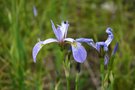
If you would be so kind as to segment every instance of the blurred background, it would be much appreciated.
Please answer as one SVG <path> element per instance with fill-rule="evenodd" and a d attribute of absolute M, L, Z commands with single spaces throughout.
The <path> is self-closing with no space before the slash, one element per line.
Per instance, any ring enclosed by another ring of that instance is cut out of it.
<path fill-rule="evenodd" d="M 68 37 L 78 38 L 81 37 L 93 38 L 94 41 L 104 41 L 107 39 L 107 35 L 105 31 L 107 27 L 112 27 L 114 35 L 114 39 L 109 47 L 109 52 L 111 53 L 117 41 L 119 44 L 118 50 L 115 56 L 114 67 L 114 90 L 135 90 L 135 55 L 134 57 L 135 49 L 135 1 L 133 0 L 0 0 L 0 90 L 58 90 L 66 90 L 66 82 L 65 75 L 63 69 L 62 62 L 64 58 L 62 52 L 57 44 L 51 44 L 44 46 L 40 52 L 37 57 L 37 61 L 38 62 L 34 63 L 32 57 L 32 50 L 33 46 L 37 43 L 40 37 L 40 40 L 44 40 L 51 37 L 55 37 L 53 32 L 51 26 L 50 20 L 53 20 L 56 25 L 62 23 L 60 22 L 67 19 L 70 25 L 68 31 Z M 85 44 L 84 45 L 88 53 L 87 60 L 81 64 L 81 74 L 79 80 L 79 90 L 96 90 L 100 85 L 100 58 L 104 58 L 92 48 Z M 71 55 L 71 69 L 70 76 L 71 90 L 74 90 L 75 86 L 75 68 L 76 64 Z"/>

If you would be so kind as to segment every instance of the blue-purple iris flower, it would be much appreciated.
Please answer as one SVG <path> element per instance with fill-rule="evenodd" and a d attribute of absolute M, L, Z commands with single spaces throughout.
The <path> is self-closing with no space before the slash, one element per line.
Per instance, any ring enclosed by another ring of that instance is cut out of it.
<path fill-rule="evenodd" d="M 112 41 L 114 37 L 112 31 L 112 29 L 111 28 L 107 28 L 106 31 L 106 32 L 108 35 L 108 37 L 106 41 L 102 41 L 98 42 L 95 43 L 92 39 L 86 38 L 82 38 L 76 39 L 76 41 L 81 42 L 82 42 L 86 43 L 94 48 L 99 52 L 100 52 L 100 48 L 102 47 L 105 49 L 103 50 L 107 52 L 108 51 L 108 47 L 109 45 Z"/>
<path fill-rule="evenodd" d="M 112 34 L 112 29 L 111 28 L 107 28 L 106 31 L 106 32 L 108 35 L 108 37 L 106 41 L 96 42 L 96 43 L 95 47 L 97 51 L 100 51 L 101 46 L 103 46 L 105 52 L 106 51 L 107 52 L 108 51 L 108 47 L 112 41 L 114 37 L 113 32 Z"/>
<path fill-rule="evenodd" d="M 105 52 L 106 52 L 105 56 L 104 57 L 105 63 L 104 61 L 105 66 L 108 62 L 109 61 L 109 57 L 107 53 L 108 49 L 108 47 L 112 41 L 114 37 L 113 32 L 112 34 L 112 29 L 111 28 L 107 28 L 106 31 L 106 32 L 108 35 L 108 37 L 106 41 L 102 41 L 98 42 L 95 43 L 92 39 L 86 38 L 80 38 L 75 40 L 79 42 L 84 42 L 96 49 L 99 53 L 100 52 L 100 48 L 103 47 Z"/>
<path fill-rule="evenodd" d="M 73 38 L 66 38 L 69 25 L 67 21 L 66 22 L 62 22 L 60 26 L 59 24 L 57 28 L 56 28 L 52 20 L 51 19 L 52 28 L 54 33 L 56 37 L 56 39 L 54 38 L 50 38 L 43 41 L 40 41 L 34 46 L 33 51 L 32 53 L 34 62 L 36 62 L 36 57 L 38 53 L 44 45 L 45 45 L 49 43 L 56 42 L 63 45 L 63 43 L 67 43 L 71 45 L 72 49 L 72 53 L 75 61 L 80 62 L 78 63 L 82 63 L 86 60 L 87 54 L 87 53 L 84 47 L 82 46 L 80 42 L 87 41 L 87 39 L 83 38 L 78 39 L 74 40 Z M 92 39 L 88 39 L 89 42 L 94 40 L 92 40 Z"/>
<path fill-rule="evenodd" d="M 109 59 L 109 55 L 107 54 L 108 50 L 108 47 L 112 41 L 114 37 L 113 32 L 112 34 L 112 29 L 111 28 L 108 28 L 107 27 L 106 32 L 108 35 L 108 37 L 106 41 L 98 42 L 97 41 L 94 47 L 94 49 L 95 47 L 97 51 L 100 51 L 101 45 L 104 49 L 104 50 L 106 53 L 104 57 L 104 63 L 105 65 L 108 64 Z"/>

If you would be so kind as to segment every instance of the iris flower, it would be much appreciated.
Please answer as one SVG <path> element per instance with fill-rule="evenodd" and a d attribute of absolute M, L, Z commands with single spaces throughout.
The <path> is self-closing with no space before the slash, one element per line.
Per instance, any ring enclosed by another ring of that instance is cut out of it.
<path fill-rule="evenodd" d="M 108 47 L 112 41 L 114 37 L 113 32 L 112 34 L 112 29 L 110 28 L 108 28 L 107 27 L 106 32 L 108 35 L 108 37 L 106 41 L 98 42 L 96 42 L 96 46 L 95 47 L 97 51 L 100 51 L 101 46 L 103 46 L 105 52 L 106 51 L 107 52 L 108 51 Z"/>
<path fill-rule="evenodd" d="M 112 34 L 112 29 L 111 28 L 107 28 L 106 31 L 106 32 L 108 35 L 108 37 L 106 41 L 98 42 L 96 42 L 95 47 L 97 51 L 100 51 L 101 46 L 103 46 L 104 50 L 106 53 L 104 57 L 104 64 L 106 65 L 108 63 L 109 59 L 109 55 L 107 54 L 108 50 L 108 47 L 112 41 L 114 37 L 113 32 Z"/>
<path fill-rule="evenodd" d="M 60 23 L 62 24 L 57 26 L 59 27 L 56 28 L 52 20 L 51 19 L 52 28 L 54 33 L 56 37 L 57 38 L 50 38 L 43 41 L 40 41 L 34 46 L 33 51 L 32 53 L 34 62 L 36 62 L 36 57 L 39 52 L 44 45 L 54 42 L 61 44 L 59 45 L 64 45 L 64 43 L 70 44 L 72 49 L 72 52 L 74 60 L 80 63 L 82 63 L 86 60 L 87 54 L 86 50 L 85 49 L 81 44 L 79 41 L 83 40 L 81 41 L 83 42 L 84 39 L 80 39 L 82 38 L 75 40 L 72 38 L 66 38 L 69 25 L 67 21 Z"/>

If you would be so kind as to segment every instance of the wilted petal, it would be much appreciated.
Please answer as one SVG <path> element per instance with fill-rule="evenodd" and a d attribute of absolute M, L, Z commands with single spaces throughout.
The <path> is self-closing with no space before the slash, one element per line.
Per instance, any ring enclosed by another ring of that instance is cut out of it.
<path fill-rule="evenodd" d="M 52 27 L 53 31 L 57 39 L 60 41 L 62 40 L 62 33 L 59 27 L 56 29 L 56 28 L 52 20 L 51 19 Z"/>
<path fill-rule="evenodd" d="M 87 43 L 89 45 L 95 48 L 95 44 L 93 40 L 94 39 L 86 38 L 79 38 L 75 40 L 78 42 Z"/>
<path fill-rule="evenodd" d="M 118 42 L 117 42 L 113 50 L 112 55 L 116 55 L 115 54 L 118 49 Z"/>
<path fill-rule="evenodd" d="M 32 53 L 33 59 L 35 63 L 36 61 L 36 57 L 38 53 L 41 49 L 43 46 L 44 45 L 45 45 L 52 42 L 59 42 L 55 39 L 48 39 L 44 41 L 39 41 L 34 47 Z"/>
<path fill-rule="evenodd" d="M 73 56 L 75 60 L 76 61 L 80 63 L 82 63 L 86 60 L 87 54 L 86 50 L 85 49 L 81 44 L 82 43 L 76 42 L 74 42 L 70 45 L 72 46 L 72 50 Z"/>
<path fill-rule="evenodd" d="M 105 42 L 108 47 L 109 45 L 112 41 L 114 37 L 112 31 L 112 29 L 111 28 L 107 28 L 106 32 L 108 35 L 108 37 L 106 41 Z"/>

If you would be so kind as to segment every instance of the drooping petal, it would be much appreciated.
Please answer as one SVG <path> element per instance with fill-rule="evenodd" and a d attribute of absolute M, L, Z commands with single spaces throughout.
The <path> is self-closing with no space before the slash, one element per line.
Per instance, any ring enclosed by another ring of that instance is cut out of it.
<path fill-rule="evenodd" d="M 75 60 L 76 61 L 80 63 L 82 63 L 86 60 L 87 54 L 86 50 L 85 49 L 81 44 L 82 43 L 76 42 L 74 42 L 71 44 L 72 48 L 72 53 Z"/>
<path fill-rule="evenodd" d="M 43 46 L 43 41 L 39 41 L 34 47 L 32 53 L 33 59 L 35 63 L 36 61 L 36 57 L 38 53 Z"/>
<path fill-rule="evenodd" d="M 59 42 L 55 39 L 48 39 L 44 41 L 39 41 L 33 48 L 32 54 L 34 62 L 36 62 L 36 57 L 38 53 L 44 45 L 45 45 L 52 42 Z"/>
<path fill-rule="evenodd" d="M 52 38 L 48 39 L 47 39 L 43 41 L 43 43 L 44 45 L 50 43 L 54 42 L 58 42 L 56 39 Z"/>
<path fill-rule="evenodd" d="M 93 40 L 94 39 L 86 38 L 79 38 L 75 40 L 78 42 L 87 43 L 89 45 L 95 48 L 95 44 Z"/>
<path fill-rule="evenodd" d="M 111 28 L 107 28 L 106 31 L 106 32 L 108 35 L 108 37 L 106 41 L 105 42 L 108 47 L 109 45 L 112 41 L 114 37 L 113 32 L 112 34 L 112 29 Z"/>
<path fill-rule="evenodd" d="M 52 27 L 53 31 L 55 35 L 59 42 L 60 41 L 62 40 L 62 33 L 60 28 L 58 26 L 57 30 L 56 28 L 52 20 L 51 19 Z"/>
<path fill-rule="evenodd" d="M 67 34 L 67 31 L 69 26 L 68 21 L 63 21 L 61 24 L 61 26 L 59 26 L 62 33 L 62 38 L 66 38 Z"/>

